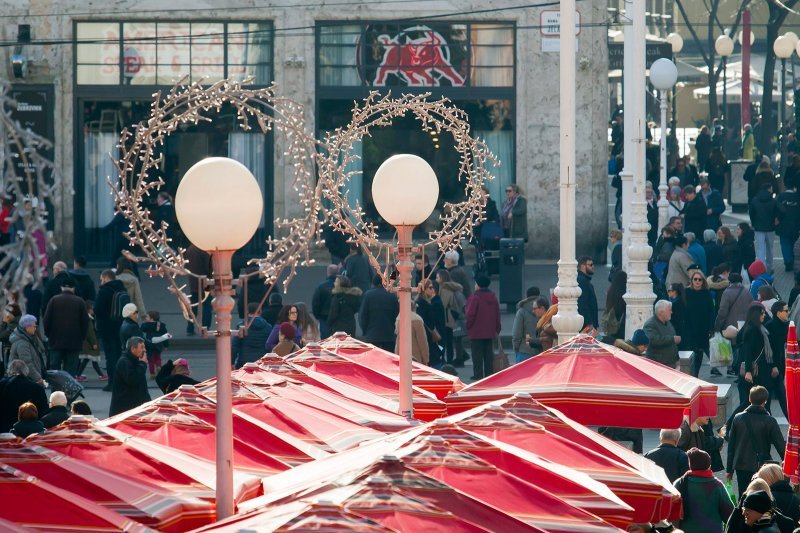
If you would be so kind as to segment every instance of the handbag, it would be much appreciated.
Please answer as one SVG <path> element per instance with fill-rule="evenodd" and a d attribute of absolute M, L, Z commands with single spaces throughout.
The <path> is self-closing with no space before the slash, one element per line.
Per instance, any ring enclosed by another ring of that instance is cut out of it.
<path fill-rule="evenodd" d="M 615 336 L 619 332 L 620 326 L 620 321 L 616 315 L 613 307 L 610 307 L 604 311 L 600 319 L 600 325 L 601 329 L 606 335 Z"/>
<path fill-rule="evenodd" d="M 758 375 L 758 361 L 765 351 L 763 347 L 762 350 L 758 357 L 753 361 L 752 366 L 751 373 L 753 378 L 756 378 Z M 746 362 L 742 361 L 740 365 L 739 372 L 740 377 L 744 378 L 747 372 L 746 367 L 745 369 Z"/>
<path fill-rule="evenodd" d="M 495 373 L 505 369 L 509 367 L 510 365 L 507 355 L 505 353 L 501 343 L 499 337 L 495 337 L 493 341 L 493 372 Z"/>
<path fill-rule="evenodd" d="M 427 326 L 425 326 L 428 332 L 431 336 L 431 340 L 436 344 L 440 343 L 442 339 L 441 335 L 435 327 L 434 328 L 430 328 Z"/>

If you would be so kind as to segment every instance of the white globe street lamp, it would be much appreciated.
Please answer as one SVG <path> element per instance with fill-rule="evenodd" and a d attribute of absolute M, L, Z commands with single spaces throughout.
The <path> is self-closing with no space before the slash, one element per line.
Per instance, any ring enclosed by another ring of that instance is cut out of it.
<path fill-rule="evenodd" d="M 715 52 L 723 58 L 723 103 L 721 117 L 724 125 L 727 114 L 727 59 L 732 53 L 734 48 L 734 44 L 731 38 L 724 34 L 715 39 Z M 716 87 L 714 87 L 714 91 L 716 91 Z"/>
<path fill-rule="evenodd" d="M 800 36 L 799 38 L 795 32 L 789 31 L 784 34 L 784 37 L 789 38 L 792 44 L 792 48 L 794 49 L 800 41 Z"/>
<path fill-rule="evenodd" d="M 666 42 L 671 45 L 673 54 L 677 54 L 683 49 L 684 41 L 681 35 L 677 33 L 670 33 L 665 38 Z"/>
<path fill-rule="evenodd" d="M 231 311 L 234 307 L 232 283 L 231 258 L 236 251 L 247 243 L 256 231 L 263 215 L 263 197 L 255 178 L 245 166 L 232 159 L 220 157 L 202 159 L 188 170 L 179 184 L 175 198 L 176 217 L 188 239 L 197 247 L 211 254 L 213 263 L 214 291 L 213 307 L 216 321 L 217 392 L 216 405 L 216 494 L 217 520 L 233 515 L 234 510 L 233 487 L 233 440 L 231 370 Z"/>
<path fill-rule="evenodd" d="M 655 88 L 659 90 L 661 118 L 660 157 L 660 172 L 658 208 L 659 216 L 659 229 L 664 227 L 669 223 L 667 192 L 667 170 L 666 166 L 667 154 L 666 136 L 667 118 L 667 91 L 675 85 L 678 75 L 677 68 L 673 62 L 666 58 L 661 58 L 652 63 L 650 70 L 650 81 Z"/>
<path fill-rule="evenodd" d="M 401 413 L 407 416 L 413 415 L 412 389 L 411 316 L 411 307 L 412 235 L 414 227 L 424 222 L 434 210 L 439 194 L 439 184 L 435 173 L 429 164 L 420 157 L 409 154 L 398 154 L 389 158 L 381 164 L 374 177 L 372 184 L 372 195 L 376 209 L 384 220 L 395 227 L 398 235 L 397 266 L 399 277 L 399 298 L 398 343 L 400 362 L 400 374 L 399 387 Z"/>
<path fill-rule="evenodd" d="M 741 45 L 743 45 L 743 36 L 744 32 L 740 31 L 737 36 L 737 42 Z M 755 38 L 754 34 L 751 30 L 749 33 L 749 39 L 751 47 L 754 44 Z"/>

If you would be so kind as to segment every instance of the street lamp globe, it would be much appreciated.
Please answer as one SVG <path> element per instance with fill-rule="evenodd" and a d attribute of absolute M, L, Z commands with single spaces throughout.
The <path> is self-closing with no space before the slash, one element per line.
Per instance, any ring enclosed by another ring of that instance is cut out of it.
<path fill-rule="evenodd" d="M 372 196 L 377 211 L 385 221 L 394 226 L 416 226 L 424 222 L 432 212 L 439 197 L 439 185 L 435 172 L 425 160 L 413 154 L 398 154 L 389 158 L 381 164 L 374 177 L 372 184 Z"/>
<path fill-rule="evenodd" d="M 727 57 L 731 55 L 733 51 L 734 47 L 733 40 L 729 36 L 725 35 L 721 35 L 716 39 L 715 44 L 715 50 L 717 54 L 723 57 Z"/>
<path fill-rule="evenodd" d="M 223 157 L 209 157 L 198 162 L 189 169 L 181 180 L 175 195 L 175 206 L 176 216 L 183 232 L 190 241 L 199 248 L 208 252 L 237 250 L 246 244 L 253 235 L 261 222 L 263 210 L 263 197 L 255 177 L 244 165 L 232 159 Z"/>
<path fill-rule="evenodd" d="M 743 38 L 744 32 L 740 31 L 737 36 L 737 40 L 741 46 L 742 44 L 743 46 Z M 754 44 L 755 38 L 754 34 L 751 30 L 749 33 L 750 38 L 749 39 L 751 47 Z"/>
<path fill-rule="evenodd" d="M 654 61 L 650 68 L 650 81 L 655 88 L 661 91 L 671 88 L 676 83 L 678 74 L 676 65 L 669 58 L 661 58 L 655 61 Z"/>
<path fill-rule="evenodd" d="M 786 59 L 790 57 L 793 53 L 795 48 L 790 38 L 785 36 L 780 36 L 774 41 L 773 46 L 773 50 L 776 56 L 780 59 Z"/>
<path fill-rule="evenodd" d="M 667 43 L 671 44 L 673 54 L 677 54 L 682 50 L 684 43 L 683 39 L 680 34 L 674 32 L 667 35 L 665 39 Z"/>
<path fill-rule="evenodd" d="M 793 48 L 795 48 L 800 40 L 800 39 L 795 32 L 789 31 L 783 35 L 789 39 L 790 39 Z"/>

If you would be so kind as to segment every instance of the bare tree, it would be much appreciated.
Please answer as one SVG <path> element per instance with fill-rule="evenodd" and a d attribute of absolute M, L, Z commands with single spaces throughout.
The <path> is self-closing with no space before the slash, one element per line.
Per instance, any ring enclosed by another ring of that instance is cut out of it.
<path fill-rule="evenodd" d="M 724 0 L 703 0 L 703 4 L 708 12 L 708 16 L 706 24 L 706 37 L 704 41 L 698 34 L 698 25 L 689 19 L 684 4 L 685 0 L 674 0 L 686 26 L 702 57 L 708 71 L 709 101 L 709 120 L 718 116 L 718 109 L 716 89 L 722 68 L 722 60 L 717 58 L 714 45 L 718 34 L 726 30 L 719 17 L 719 10 L 720 4 L 725 4 Z M 727 31 L 729 36 L 735 35 L 741 21 L 742 14 L 752 0 L 741 0 L 732 24 Z M 690 0 L 694 3 L 698 0 Z"/>

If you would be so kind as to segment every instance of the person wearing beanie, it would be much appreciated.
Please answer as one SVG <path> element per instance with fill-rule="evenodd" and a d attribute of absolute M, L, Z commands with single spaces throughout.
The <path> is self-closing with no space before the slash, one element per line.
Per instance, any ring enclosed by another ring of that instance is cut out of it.
<path fill-rule="evenodd" d="M 291 322 L 282 322 L 279 327 L 279 342 L 274 347 L 272 351 L 274 353 L 281 356 L 286 356 L 300 349 L 300 348 L 294 341 L 296 332 L 296 328 Z"/>
<path fill-rule="evenodd" d="M 128 340 L 133 337 L 139 337 L 144 338 L 145 336 L 138 323 L 139 313 L 137 306 L 133 303 L 128 303 L 123 308 L 122 312 L 123 320 L 119 332 L 120 346 L 126 346 Z"/>
<path fill-rule="evenodd" d="M 745 525 L 749 527 L 749 531 L 769 533 L 775 532 L 794 531 L 795 524 L 787 517 L 783 515 L 776 509 L 771 494 L 765 490 L 758 490 L 749 492 L 743 499 L 741 507 Z"/>
<path fill-rule="evenodd" d="M 773 276 L 769 273 L 765 264 L 761 259 L 757 259 L 746 269 L 751 280 L 750 289 L 751 296 L 754 301 L 758 301 L 758 292 L 759 288 L 765 285 L 773 286 Z"/>
<path fill-rule="evenodd" d="M 614 346 L 624 350 L 635 355 L 644 356 L 649 344 L 649 338 L 642 328 L 634 331 L 634 332 L 630 340 L 626 340 L 618 339 L 614 341 Z"/>
<path fill-rule="evenodd" d="M 476 279 L 476 290 L 468 299 L 466 303 L 466 328 L 472 347 L 473 369 L 474 374 L 471 379 L 479 380 L 492 374 L 494 370 L 493 341 L 499 334 L 501 329 L 499 301 L 494 293 L 489 289 L 490 279 L 484 275 L 478 275 Z"/>
<path fill-rule="evenodd" d="M 27 313 L 20 318 L 18 326 L 10 335 L 11 348 L 8 361 L 19 360 L 25 363 L 29 371 L 27 377 L 42 386 L 47 364 L 47 355 L 45 346 L 37 330 L 37 318 Z"/>
<path fill-rule="evenodd" d="M 177 389 L 182 385 L 196 385 L 200 382 L 191 377 L 190 366 L 187 360 L 183 358 L 179 358 L 174 360 L 168 360 L 160 369 L 155 378 L 156 383 L 163 392 L 167 394 Z"/>
<path fill-rule="evenodd" d="M 697 448 L 691 448 L 687 453 L 690 470 L 673 483 L 681 495 L 683 503 L 683 517 L 679 526 L 687 533 L 722 533 L 723 528 L 734 510 L 734 506 L 723 483 L 715 478 L 711 469 L 711 456 L 706 452 Z"/>

